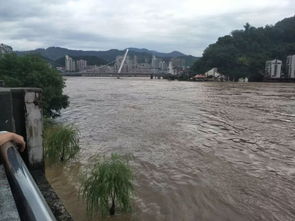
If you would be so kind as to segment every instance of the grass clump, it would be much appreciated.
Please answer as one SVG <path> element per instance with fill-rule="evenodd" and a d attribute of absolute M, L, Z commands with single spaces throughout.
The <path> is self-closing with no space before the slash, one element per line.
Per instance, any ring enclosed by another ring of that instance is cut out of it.
<path fill-rule="evenodd" d="M 106 216 L 109 212 L 110 215 L 115 215 L 116 209 L 120 209 L 120 211 L 125 212 L 131 211 L 131 197 L 133 190 L 133 184 L 132 182 L 133 178 L 132 171 L 128 163 L 128 161 L 121 156 L 116 154 L 112 154 L 110 158 L 103 158 L 105 159 L 96 163 L 88 176 L 86 176 L 82 184 L 81 191 L 82 196 L 86 201 L 87 205 L 87 209 L 90 214 L 100 212 L 102 216 Z"/>
<path fill-rule="evenodd" d="M 79 133 L 77 129 L 71 125 L 65 125 L 51 121 L 47 120 L 44 124 L 44 139 L 45 157 L 49 162 L 53 162 L 60 161 L 64 162 L 74 157 L 79 150 Z"/>

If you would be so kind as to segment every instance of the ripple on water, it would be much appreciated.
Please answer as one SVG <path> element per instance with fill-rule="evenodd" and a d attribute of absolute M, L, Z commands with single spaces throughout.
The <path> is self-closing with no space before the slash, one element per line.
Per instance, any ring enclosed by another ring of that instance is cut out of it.
<path fill-rule="evenodd" d="M 295 114 L 295 87 L 291 84 L 251 83 L 243 84 L 206 82 L 202 83 L 186 82 L 172 82 L 168 81 L 126 78 L 119 80 L 108 78 L 68 78 L 66 92 L 70 96 L 71 106 L 62 112 L 61 121 L 74 123 L 81 130 L 81 150 L 76 159 L 64 166 L 59 165 L 47 168 L 47 176 L 75 220 L 92 220 L 85 214 L 85 205 L 78 197 L 79 178 L 78 174 L 86 167 L 94 163 L 97 156 L 108 155 L 113 152 L 134 155 L 131 162 L 135 175 L 135 185 L 134 208 L 132 215 L 120 215 L 113 218 L 119 220 L 267 220 L 295 220 L 295 180 L 295 159 L 294 154 L 295 138 Z M 96 216 L 93 220 L 100 219 Z"/>

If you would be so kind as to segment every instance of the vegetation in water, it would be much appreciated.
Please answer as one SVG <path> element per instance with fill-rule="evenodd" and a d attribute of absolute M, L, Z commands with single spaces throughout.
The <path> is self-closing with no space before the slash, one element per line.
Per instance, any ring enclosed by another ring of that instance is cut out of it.
<path fill-rule="evenodd" d="M 259 81 L 263 79 L 265 68 L 265 63 L 267 60 L 278 59 L 282 60 L 285 65 L 287 55 L 295 54 L 295 16 L 287 18 L 277 23 L 273 26 L 257 27 L 259 28 L 254 27 L 247 23 L 244 27 L 244 30 L 236 30 L 231 32 L 231 34 L 218 38 L 217 42 L 208 46 L 205 50 L 202 57 L 195 62 L 192 68 L 195 74 L 200 74 L 204 73 L 212 68 L 217 67 L 219 72 L 230 77 L 231 80 L 236 80 L 241 77 L 247 77 L 252 81 Z M 286 74 L 286 69 L 282 71 Z"/>
<path fill-rule="evenodd" d="M 79 150 L 79 132 L 74 126 L 70 125 L 65 125 L 58 123 L 54 122 L 51 120 L 46 120 L 44 124 L 44 143 L 45 155 L 46 159 L 50 162 L 55 162 L 59 161 L 64 162 L 74 157 Z"/>
<path fill-rule="evenodd" d="M 131 197 L 133 190 L 133 184 L 132 182 L 133 178 L 132 171 L 128 163 L 128 160 L 116 154 L 112 154 L 110 158 L 106 158 L 102 161 L 98 161 L 94 166 L 90 174 L 86 174 L 83 181 L 81 189 L 81 193 L 82 197 L 86 200 L 87 205 L 87 209 L 90 214 L 99 213 L 103 216 L 105 216 L 109 213 L 111 215 L 115 215 L 116 210 L 118 209 L 123 212 L 127 212 L 131 211 Z"/>
<path fill-rule="evenodd" d="M 69 103 L 68 100 L 68 96 L 63 94 L 63 89 L 65 85 L 64 81 L 61 75 L 54 69 L 50 67 L 46 61 L 39 56 L 34 55 L 30 55 L 18 56 L 12 53 L 13 54 L 6 54 L 0 57 L 0 79 L 4 81 L 6 86 L 11 87 L 35 87 L 43 89 L 42 96 L 42 104 L 44 115 L 47 117 L 55 117 L 59 115 L 61 109 L 67 107 Z"/>

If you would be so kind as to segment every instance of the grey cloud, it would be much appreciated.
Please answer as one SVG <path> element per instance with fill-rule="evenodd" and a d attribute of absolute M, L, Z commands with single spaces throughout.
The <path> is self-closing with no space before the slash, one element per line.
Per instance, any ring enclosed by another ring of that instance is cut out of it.
<path fill-rule="evenodd" d="M 55 4 L 57 4 L 61 1 L 55 0 L 51 1 L 25 0 L 2 0 L 0 6 L 0 17 L 1 21 L 5 20 L 6 21 L 25 20 L 24 19 L 32 17 L 42 17 L 48 15 L 48 7 Z"/>
<path fill-rule="evenodd" d="M 0 42 L 11 42 L 12 46 L 17 50 L 33 49 L 32 47 L 41 47 L 58 46 L 79 49 L 86 49 L 103 50 L 113 48 L 123 49 L 129 47 L 142 47 L 165 52 L 176 50 L 189 54 L 200 56 L 207 45 L 215 42 L 219 36 L 225 35 L 236 29 L 242 29 L 246 22 L 256 26 L 272 24 L 279 20 L 294 14 L 291 0 L 283 0 L 282 7 L 266 6 L 256 10 L 247 8 L 235 10 L 228 12 L 187 16 L 185 11 L 177 14 L 170 10 L 163 10 L 166 8 L 153 8 L 156 1 L 152 3 L 142 0 L 142 7 L 138 8 L 137 1 L 111 1 L 106 2 L 97 0 L 69 1 L 10 0 L 0 4 Z M 178 5 L 177 1 L 171 3 L 173 7 Z"/>

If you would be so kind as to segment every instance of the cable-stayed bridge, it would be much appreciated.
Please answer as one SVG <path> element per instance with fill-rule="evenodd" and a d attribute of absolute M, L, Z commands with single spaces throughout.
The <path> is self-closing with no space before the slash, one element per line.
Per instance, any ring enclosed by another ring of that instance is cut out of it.
<path fill-rule="evenodd" d="M 123 56 L 118 56 L 115 60 L 110 62 L 105 65 L 99 66 L 94 66 L 78 72 L 64 72 L 63 75 L 70 76 L 78 76 L 101 77 L 118 77 L 116 78 L 123 77 L 152 77 L 150 78 L 156 77 L 160 78 L 168 73 L 168 66 L 160 65 L 160 62 L 156 63 L 153 59 L 157 59 L 155 57 L 152 59 L 152 63 L 137 63 L 136 59 L 132 60 L 132 59 L 127 58 L 128 48 Z"/>

